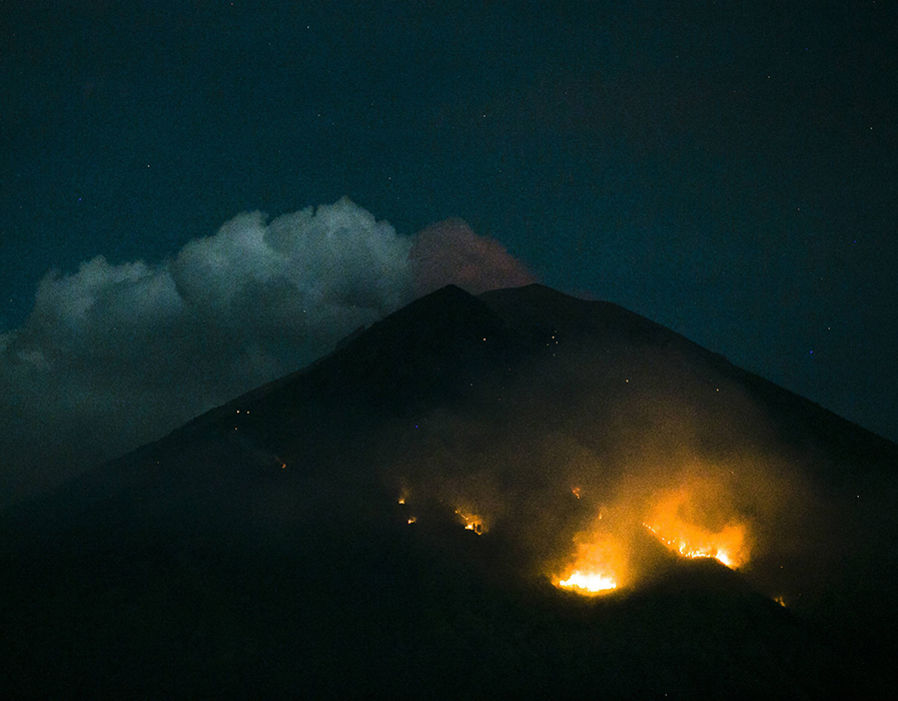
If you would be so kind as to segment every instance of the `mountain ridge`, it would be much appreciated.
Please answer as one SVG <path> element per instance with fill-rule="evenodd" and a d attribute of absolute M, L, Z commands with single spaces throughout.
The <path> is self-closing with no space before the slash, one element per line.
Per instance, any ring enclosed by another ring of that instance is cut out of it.
<path fill-rule="evenodd" d="M 415 696 L 439 681 L 469 693 L 535 693 L 578 696 L 600 683 L 613 698 L 663 694 L 814 697 L 851 689 L 876 695 L 890 686 L 898 606 L 892 582 L 898 562 L 888 545 L 898 529 L 891 507 L 897 494 L 893 445 L 732 364 L 674 332 L 610 303 L 581 301 L 538 285 L 473 296 L 451 285 L 426 296 L 340 343 L 333 352 L 301 370 L 243 395 L 1 519 L 3 569 L 0 614 L 11 632 L 5 654 L 27 662 L 7 684 L 17 693 L 80 688 L 94 693 L 184 691 L 184 695 L 264 688 L 272 693 L 358 693 L 371 689 Z M 737 533 L 733 554 L 746 560 L 730 568 L 711 558 L 686 560 L 655 532 L 685 518 L 708 534 Z M 607 598 L 586 599 L 559 588 L 560 573 L 589 552 L 610 554 L 618 565 L 619 589 Z M 122 655 L 124 674 L 112 674 L 104 656 L 126 629 L 134 638 Z M 85 649 L 43 679 L 52 654 L 78 640 Z M 169 638 L 183 649 L 199 634 L 201 641 L 181 662 L 161 651 Z M 352 673 L 347 666 L 369 648 L 381 651 Z M 276 671 L 260 687 L 252 671 L 262 664 Z"/>

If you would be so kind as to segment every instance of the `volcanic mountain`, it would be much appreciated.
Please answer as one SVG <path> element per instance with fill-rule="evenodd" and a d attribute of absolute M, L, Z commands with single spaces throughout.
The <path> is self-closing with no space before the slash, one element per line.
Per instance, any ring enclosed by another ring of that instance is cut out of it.
<path fill-rule="evenodd" d="M 609 303 L 579 300 L 537 285 L 472 295 L 450 285 L 347 338 L 315 364 L 213 409 L 162 439 L 79 477 L 54 493 L 10 509 L 0 522 L 1 687 L 14 696 L 450 696 L 563 698 L 885 696 L 893 687 L 892 661 L 898 649 L 896 518 L 898 447 L 743 369 L 663 327 Z"/>

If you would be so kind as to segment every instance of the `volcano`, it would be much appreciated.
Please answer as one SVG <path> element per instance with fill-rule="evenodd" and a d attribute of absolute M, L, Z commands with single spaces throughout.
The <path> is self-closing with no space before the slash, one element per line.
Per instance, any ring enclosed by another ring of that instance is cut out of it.
<path fill-rule="evenodd" d="M 445 696 L 574 698 L 887 696 L 896 681 L 892 663 L 898 650 L 897 446 L 741 368 L 668 329 L 612 304 L 577 299 L 538 285 L 471 295 L 454 286 L 444 287 L 343 340 L 331 355 L 208 412 L 161 439 L 78 477 L 56 491 L 7 510 L 1 519 L 0 686 L 11 696 Z"/>

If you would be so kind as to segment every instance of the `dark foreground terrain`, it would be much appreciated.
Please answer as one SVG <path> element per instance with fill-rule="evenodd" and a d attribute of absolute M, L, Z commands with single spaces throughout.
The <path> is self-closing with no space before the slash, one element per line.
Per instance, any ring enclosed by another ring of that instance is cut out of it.
<path fill-rule="evenodd" d="M 613 305 L 577 300 L 538 286 L 471 296 L 452 286 L 434 293 L 348 339 L 320 362 L 207 413 L 159 441 L 96 469 L 50 495 L 11 508 L 0 520 L 0 689 L 14 697 L 327 696 L 610 698 L 765 698 L 886 697 L 894 687 L 898 619 L 896 525 L 898 447 L 738 368 L 680 336 Z M 683 488 L 707 501 L 700 519 L 747 525 L 751 555 L 735 570 L 708 558 L 685 560 L 667 549 L 638 524 L 659 493 Z M 553 577 L 572 557 L 572 545 L 605 514 L 623 540 L 633 575 L 617 591 L 601 597 L 583 597 L 553 586 Z M 475 532 L 458 518 L 461 507 L 483 517 Z"/>

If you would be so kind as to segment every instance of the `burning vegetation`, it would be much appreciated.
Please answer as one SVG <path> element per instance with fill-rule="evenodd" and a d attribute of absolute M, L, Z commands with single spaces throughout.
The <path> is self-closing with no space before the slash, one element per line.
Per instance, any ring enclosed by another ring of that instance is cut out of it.
<path fill-rule="evenodd" d="M 574 548 L 572 553 L 565 561 L 559 572 L 550 578 L 555 587 L 569 590 L 579 594 L 591 596 L 605 594 L 627 585 L 632 581 L 632 561 L 630 543 L 619 528 L 623 521 L 606 517 L 605 510 L 601 508 L 588 527 L 575 535 L 573 540 Z"/>
<path fill-rule="evenodd" d="M 660 534 L 657 527 L 647 524 L 643 524 L 658 540 L 678 555 L 688 558 L 708 558 L 717 560 L 722 564 L 732 569 L 738 568 L 739 564 L 731 555 L 732 549 L 728 546 L 714 543 L 742 542 L 742 528 L 738 526 L 727 527 L 722 533 L 712 533 L 696 527 L 687 525 L 675 530 L 688 535 L 682 535 L 671 538 L 667 538 Z"/>
<path fill-rule="evenodd" d="M 708 559 L 755 579 L 757 569 L 785 550 L 791 531 L 779 539 L 781 523 L 788 523 L 788 506 L 802 485 L 777 450 L 764 450 L 759 440 L 737 446 L 712 440 L 703 432 L 708 424 L 682 412 L 680 404 L 656 402 L 638 405 L 656 430 L 645 435 L 638 420 L 616 422 L 599 430 L 591 423 L 589 411 L 571 410 L 572 421 L 585 421 L 583 431 L 556 430 L 540 434 L 514 430 L 507 415 L 474 421 L 446 412 L 420 422 L 397 470 L 389 476 L 391 501 L 399 501 L 403 524 L 408 516 L 415 513 L 427 538 L 439 531 L 430 527 L 464 528 L 484 538 L 471 557 L 489 553 L 497 558 L 496 569 L 511 574 L 542 577 L 558 589 L 586 596 L 619 595 L 648 585 L 678 566 L 677 559 Z M 779 579 L 755 582 L 772 596 L 783 589 Z"/>
<path fill-rule="evenodd" d="M 523 503 L 520 512 L 514 508 L 518 494 L 507 497 L 508 502 L 497 511 L 498 502 L 487 507 L 498 527 L 513 530 L 518 538 L 539 543 L 533 551 L 541 569 L 558 588 L 586 596 L 597 596 L 633 587 L 652 575 L 661 561 L 663 549 L 652 546 L 653 540 L 678 557 L 712 559 L 733 570 L 748 563 L 753 539 L 750 519 L 740 511 L 732 482 L 712 470 L 693 467 L 665 475 L 649 470 L 652 480 L 627 478 L 601 489 L 590 479 L 574 482 L 574 487 L 567 487 L 565 499 L 543 502 L 535 512 Z M 470 490 L 453 490 L 444 485 L 442 496 L 426 497 L 427 489 L 417 488 L 415 504 L 432 502 L 450 510 L 457 524 L 480 537 L 490 529 L 480 507 L 488 502 L 470 497 Z M 410 512 L 409 488 L 403 487 L 395 499 L 407 524 L 414 524 L 421 515 L 418 508 Z"/>
<path fill-rule="evenodd" d="M 573 539 L 574 549 L 562 567 L 550 577 L 556 587 L 591 596 L 604 594 L 636 583 L 651 572 L 654 565 L 646 537 L 638 532 L 648 533 L 668 550 L 679 557 L 714 559 L 730 569 L 740 568 L 748 562 L 750 554 L 750 534 L 749 521 L 735 509 L 733 495 L 722 480 L 716 480 L 706 477 L 683 479 L 683 486 L 669 489 L 641 490 L 631 483 L 612 504 L 602 507 L 587 527 L 576 533 Z"/>
<path fill-rule="evenodd" d="M 681 488 L 664 494 L 651 510 L 647 520 L 641 524 L 669 549 L 681 556 L 689 558 L 712 558 L 732 569 L 739 568 L 749 560 L 749 550 L 746 524 L 731 516 L 722 516 L 727 510 L 720 501 L 724 495 L 717 493 L 717 503 L 701 503 L 701 496 L 685 488 Z"/>
<path fill-rule="evenodd" d="M 611 576 L 599 573 L 586 573 L 576 570 L 570 574 L 567 578 L 557 582 L 557 586 L 587 595 L 594 595 L 604 593 L 616 589 L 617 585 Z"/>
<path fill-rule="evenodd" d="M 453 506 L 452 510 L 455 520 L 467 530 L 478 535 L 482 535 L 488 530 L 484 516 L 465 506 Z M 412 502 L 409 488 L 403 486 L 394 502 L 399 506 L 406 523 L 410 525 L 418 522 L 418 515 L 414 515 L 408 511 Z M 422 498 L 422 490 L 418 490 L 414 501 L 417 506 L 428 510 L 428 503 L 433 507 L 434 503 L 440 504 L 442 509 L 446 508 L 447 504 L 446 500 L 438 499 L 434 501 L 426 496 L 426 489 Z"/>
<path fill-rule="evenodd" d="M 481 535 L 486 532 L 483 518 L 478 515 L 457 508 L 453 511 L 459 518 L 464 525 L 465 529 L 473 532 L 478 535 Z"/>
<path fill-rule="evenodd" d="M 576 544 L 575 554 L 572 561 L 560 576 L 554 577 L 552 581 L 558 587 L 586 595 L 594 595 L 606 593 L 615 589 L 626 580 L 628 553 L 624 543 L 609 533 L 598 532 L 588 537 L 585 533 Z"/>

